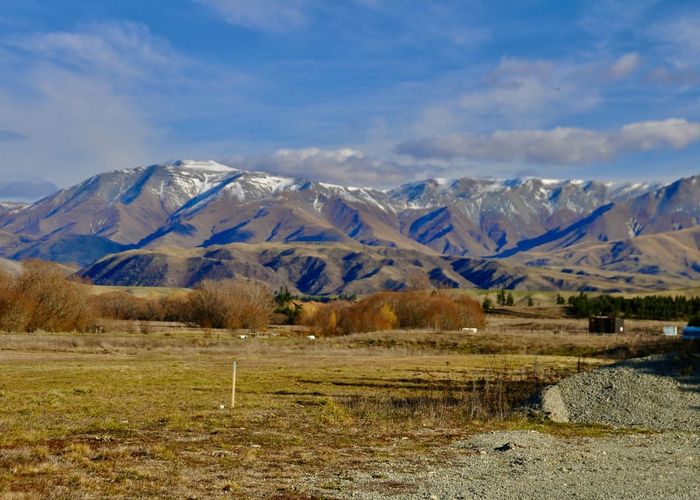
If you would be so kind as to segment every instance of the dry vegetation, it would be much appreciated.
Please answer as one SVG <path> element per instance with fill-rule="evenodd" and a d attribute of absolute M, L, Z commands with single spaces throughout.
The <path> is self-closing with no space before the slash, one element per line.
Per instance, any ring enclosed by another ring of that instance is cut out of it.
<path fill-rule="evenodd" d="M 347 350 L 296 340 L 258 340 L 243 342 L 229 335 L 216 339 L 143 336 L 109 337 L 102 335 L 63 336 L 25 335 L 0 336 L 0 494 L 118 496 L 208 496 L 225 493 L 266 496 L 292 492 L 304 474 L 343 467 L 351 455 L 353 462 L 370 467 L 373 461 L 393 457 L 407 457 L 476 428 L 506 425 L 506 386 L 494 380 L 499 371 L 509 367 L 527 374 L 533 358 L 490 358 L 467 356 L 396 356 L 389 352 Z M 239 403 L 235 411 L 217 409 L 220 404 L 228 405 L 231 358 L 235 355 L 239 362 Z M 542 370 L 574 369 L 568 360 L 543 358 L 538 361 Z M 471 419 L 496 416 L 500 417 L 488 424 Z M 486 380 L 491 380 L 493 392 L 480 391 Z"/>
<path fill-rule="evenodd" d="M 236 281 L 230 280 L 217 282 L 208 280 L 200 283 L 187 298 L 187 307 L 190 321 L 206 328 L 249 329 L 258 329 L 268 326 L 274 310 L 273 295 L 266 286 L 250 281 Z"/>
<path fill-rule="evenodd" d="M 190 292 L 175 293 L 157 298 L 138 297 L 123 291 L 115 291 L 93 296 L 92 301 L 93 308 L 103 320 L 165 321 L 187 323 L 206 328 L 245 329 L 258 329 L 266 327 L 270 324 L 274 309 L 273 294 L 265 285 L 250 280 L 226 280 L 216 282 L 207 280 L 202 282 Z"/>
<path fill-rule="evenodd" d="M 661 322 L 628 322 L 629 335 L 587 336 L 583 319 L 491 316 L 487 325 L 479 303 L 464 294 L 443 292 L 379 293 L 355 302 L 304 303 L 301 325 L 269 329 L 275 305 L 270 290 L 253 282 L 205 282 L 193 291 L 138 297 L 117 289 L 89 298 L 84 285 L 66 279 L 57 269 L 31 262 L 19 278 L 4 278 L 0 287 L 0 320 L 5 328 L 33 332 L 0 334 L 0 497 L 143 497 L 207 497 L 212 496 L 305 497 L 305 476 L 327 477 L 348 467 L 373 471 L 382 462 L 406 463 L 427 458 L 439 466 L 445 459 L 445 444 L 477 432 L 506 428 L 532 428 L 553 433 L 598 434 L 614 431 L 592 426 L 556 425 L 530 419 L 517 411 L 520 404 L 542 387 L 576 371 L 587 370 L 614 359 L 677 348 L 680 342 L 660 337 Z M 45 333 L 50 331 L 91 329 L 95 314 L 102 325 L 117 324 L 123 333 Z M 231 360 L 239 361 L 237 408 L 229 409 Z M 455 331 L 466 326 L 480 328 L 476 336 Z M 306 334 L 317 331 L 330 337 L 311 341 Z M 242 340 L 237 329 L 258 330 Z"/>
<path fill-rule="evenodd" d="M 56 265 L 35 261 L 24 262 L 22 272 L 16 277 L 0 273 L 0 330 L 9 331 L 84 331 L 94 324 L 94 315 L 90 304 L 88 287 L 81 283 L 66 278 L 62 270 Z"/>
<path fill-rule="evenodd" d="M 316 307 L 315 311 L 305 318 L 306 323 L 324 336 L 399 329 L 410 329 L 457 330 L 463 327 L 484 327 L 485 319 L 480 303 L 464 295 L 456 295 L 439 291 L 409 291 L 407 292 L 384 292 L 373 294 L 353 303 L 339 301 Z"/>
<path fill-rule="evenodd" d="M 411 291 L 407 292 L 382 292 L 367 296 L 356 302 L 340 300 L 324 304 L 311 302 L 295 303 L 300 309 L 299 322 L 311 328 L 315 333 L 325 336 L 347 335 L 352 333 L 404 329 L 458 330 L 463 327 L 484 327 L 485 319 L 480 303 L 465 295 L 438 291 Z M 274 320 L 287 320 L 274 314 L 275 306 L 273 295 L 267 287 L 256 282 L 228 280 L 224 281 L 203 281 L 190 293 L 179 293 L 157 298 L 143 298 L 121 291 L 114 291 L 97 295 L 92 298 L 92 304 L 101 318 L 116 320 L 161 321 L 174 321 L 196 325 L 205 328 L 246 329 L 258 330 L 265 328 Z"/>
<path fill-rule="evenodd" d="M 349 467 L 373 471 L 379 463 L 390 461 L 409 464 L 419 456 L 440 463 L 446 458 L 444 444 L 477 432 L 502 428 L 529 428 L 558 433 L 606 433 L 607 429 L 549 424 L 524 418 L 513 409 L 541 386 L 577 370 L 585 370 L 608 361 L 602 359 L 542 355 L 571 341 L 564 334 L 523 332 L 470 334 L 401 331 L 359 334 L 312 341 L 302 336 L 242 339 L 222 329 L 205 332 L 174 332 L 119 335 L 97 334 L 0 334 L 0 496 L 136 496 L 205 497 L 226 494 L 237 496 L 303 496 L 305 477 L 310 474 L 331 477 L 333 472 Z M 231 359 L 239 361 L 237 408 L 229 409 Z M 495 354 L 469 354 L 465 343 L 453 350 L 449 342 L 472 342 L 476 353 L 481 336 Z M 576 336 L 576 343 L 597 343 L 601 336 Z M 608 345 L 626 343 L 624 335 L 607 338 Z M 431 336 L 439 341 L 435 346 L 426 342 Z M 523 344 L 532 344 L 525 354 L 521 354 Z M 509 335 L 523 339 L 515 345 Z"/>
<path fill-rule="evenodd" d="M 20 274 L 14 277 L 0 272 L 0 331 L 17 332 L 33 332 L 38 331 L 57 332 L 109 330 L 113 323 L 108 320 L 149 322 L 156 321 L 173 321 L 197 325 L 204 328 L 257 329 L 268 326 L 274 312 L 274 303 L 271 291 L 265 286 L 252 281 L 203 281 L 191 293 L 175 293 L 157 298 L 143 298 L 121 291 L 113 291 L 96 295 L 90 293 L 92 287 L 66 276 L 61 268 L 54 264 L 37 261 L 25 261 Z"/>

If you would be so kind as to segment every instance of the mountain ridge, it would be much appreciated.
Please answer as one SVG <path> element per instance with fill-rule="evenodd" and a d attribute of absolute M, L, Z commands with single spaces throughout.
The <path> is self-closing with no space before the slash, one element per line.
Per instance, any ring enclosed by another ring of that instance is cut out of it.
<path fill-rule="evenodd" d="M 461 178 L 452 180 L 436 179 L 410 182 L 388 190 L 346 186 L 235 168 L 211 161 L 181 161 L 102 173 L 28 205 L 0 205 L 0 257 L 13 259 L 40 258 L 86 267 L 109 255 L 135 250 L 150 251 L 165 247 L 192 249 L 241 244 L 324 245 L 328 252 L 332 245 L 361 245 L 369 255 L 376 248 L 391 248 L 435 256 L 475 259 L 522 260 L 533 254 L 556 254 L 570 247 L 593 246 L 603 242 L 624 240 L 696 227 L 700 218 L 700 186 L 697 175 L 666 184 L 523 178 L 504 180 Z M 690 270 L 697 259 L 695 247 L 686 265 Z M 441 274 L 451 281 L 449 266 L 439 266 Z"/>

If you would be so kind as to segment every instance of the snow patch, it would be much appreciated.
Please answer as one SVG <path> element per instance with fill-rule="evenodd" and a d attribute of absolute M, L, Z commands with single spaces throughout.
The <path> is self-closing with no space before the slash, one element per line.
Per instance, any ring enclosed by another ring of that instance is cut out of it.
<path fill-rule="evenodd" d="M 559 179 L 541 179 L 542 184 L 546 186 L 549 186 L 561 184 L 563 182 Z"/>
<path fill-rule="evenodd" d="M 247 181 L 261 189 L 271 193 L 286 189 L 294 186 L 297 182 L 295 179 L 284 177 L 268 175 L 263 173 L 259 173 L 255 172 L 244 176 L 240 179 Z"/>
<path fill-rule="evenodd" d="M 203 170 L 211 172 L 222 172 L 231 173 L 238 170 L 211 160 L 206 161 L 186 160 L 179 160 L 170 164 L 170 166 L 181 168 L 196 170 Z"/>

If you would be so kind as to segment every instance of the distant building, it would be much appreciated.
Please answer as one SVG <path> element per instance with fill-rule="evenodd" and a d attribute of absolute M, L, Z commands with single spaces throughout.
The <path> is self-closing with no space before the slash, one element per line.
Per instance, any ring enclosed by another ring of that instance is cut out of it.
<path fill-rule="evenodd" d="M 589 333 L 602 334 L 607 334 L 624 333 L 624 319 L 620 318 L 604 316 L 597 316 L 589 318 Z"/>
<path fill-rule="evenodd" d="M 664 336 L 677 336 L 678 334 L 678 327 L 676 326 L 664 326 L 663 328 L 663 332 Z"/>

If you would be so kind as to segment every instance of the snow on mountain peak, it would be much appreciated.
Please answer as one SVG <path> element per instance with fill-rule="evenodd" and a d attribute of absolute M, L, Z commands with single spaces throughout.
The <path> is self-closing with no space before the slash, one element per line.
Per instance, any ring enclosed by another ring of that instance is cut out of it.
<path fill-rule="evenodd" d="M 167 165 L 184 169 L 201 170 L 212 172 L 218 172 L 229 173 L 237 171 L 237 169 L 222 164 L 211 160 L 202 161 L 198 160 L 177 160 Z"/>
<path fill-rule="evenodd" d="M 291 178 L 273 175 L 262 172 L 246 172 L 225 186 L 224 190 L 232 194 L 240 201 L 254 201 L 284 190 L 293 190 L 298 188 L 299 184 L 298 180 Z"/>

